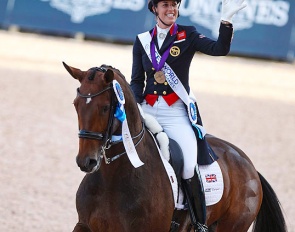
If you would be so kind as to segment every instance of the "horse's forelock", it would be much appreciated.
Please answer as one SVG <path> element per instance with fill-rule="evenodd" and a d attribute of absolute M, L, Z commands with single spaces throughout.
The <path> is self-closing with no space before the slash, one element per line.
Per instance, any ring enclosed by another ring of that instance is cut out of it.
<path fill-rule="evenodd" d="M 123 75 L 119 69 L 117 69 L 110 65 L 103 64 L 99 67 L 93 67 L 89 69 L 91 72 L 89 76 L 88 77 L 89 80 L 94 80 L 96 72 L 99 71 L 103 72 L 104 73 L 109 69 L 110 69 L 115 73 L 120 76 L 123 80 L 126 80 L 125 76 Z"/>
<path fill-rule="evenodd" d="M 96 72 L 96 68 L 91 68 L 90 70 L 91 72 L 89 76 L 88 77 L 89 80 L 93 80 L 95 76 Z"/>
<path fill-rule="evenodd" d="M 125 76 L 122 74 L 120 70 L 113 67 L 109 65 L 104 64 L 100 66 L 103 68 L 110 69 L 112 70 L 117 74 L 123 79 L 126 80 Z"/>

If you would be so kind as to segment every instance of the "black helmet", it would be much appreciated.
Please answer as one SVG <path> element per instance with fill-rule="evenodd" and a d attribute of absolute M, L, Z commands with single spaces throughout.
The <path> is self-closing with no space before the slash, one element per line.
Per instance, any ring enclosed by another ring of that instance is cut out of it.
<path fill-rule="evenodd" d="M 148 9 L 153 13 L 154 13 L 152 7 L 157 5 L 159 2 L 164 1 L 166 0 L 148 0 Z M 174 0 L 178 3 L 177 4 L 181 2 L 181 0 Z"/>

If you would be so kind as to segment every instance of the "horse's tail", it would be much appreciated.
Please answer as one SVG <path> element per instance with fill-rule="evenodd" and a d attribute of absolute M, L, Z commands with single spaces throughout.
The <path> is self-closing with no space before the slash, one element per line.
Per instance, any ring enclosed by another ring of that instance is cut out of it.
<path fill-rule="evenodd" d="M 283 213 L 281 207 L 281 205 L 278 199 L 276 194 L 270 185 L 264 177 L 258 172 L 259 177 L 261 182 L 263 193 L 263 198 L 261 207 L 253 226 L 253 232 L 285 232 L 288 230 L 287 229 Z"/>

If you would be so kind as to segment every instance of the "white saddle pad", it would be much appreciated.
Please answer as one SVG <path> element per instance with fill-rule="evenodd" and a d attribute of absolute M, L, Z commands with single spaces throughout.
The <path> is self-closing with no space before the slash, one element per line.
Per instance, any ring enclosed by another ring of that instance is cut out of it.
<path fill-rule="evenodd" d="M 219 202 L 222 197 L 224 188 L 224 185 L 222 173 L 219 165 L 216 161 L 209 165 L 199 165 L 199 169 L 203 184 L 205 195 L 206 206 L 214 205 L 215 204 Z M 176 209 L 184 209 L 183 201 L 184 197 L 183 193 L 181 189 L 179 189 L 179 192 L 177 201 L 175 205 L 176 205 Z"/>
<path fill-rule="evenodd" d="M 216 161 L 209 165 L 199 165 L 199 168 L 204 188 L 206 205 L 209 206 L 218 203 L 223 195 L 224 185 L 222 173 L 219 165 Z"/>

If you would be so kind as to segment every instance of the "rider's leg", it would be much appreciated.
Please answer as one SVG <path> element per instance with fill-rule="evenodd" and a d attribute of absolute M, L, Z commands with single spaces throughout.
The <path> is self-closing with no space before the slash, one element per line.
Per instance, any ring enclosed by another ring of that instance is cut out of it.
<path fill-rule="evenodd" d="M 189 203 L 191 203 L 190 207 L 191 207 L 194 213 L 195 214 L 190 216 L 192 217 L 196 217 L 197 218 L 192 218 L 192 222 L 195 223 L 195 231 L 202 232 L 208 231 L 208 229 L 206 225 L 206 211 L 205 196 L 204 192 L 201 178 L 199 174 L 198 166 L 196 166 L 195 174 L 192 178 L 186 179 L 183 180 L 182 185 L 186 194 L 187 198 L 189 198 Z"/>
<path fill-rule="evenodd" d="M 202 187 L 201 180 L 199 178 L 195 169 L 197 162 L 197 143 L 196 138 L 187 114 L 186 107 L 181 100 L 179 100 L 171 106 L 168 106 L 162 97 L 160 97 L 153 107 L 143 104 L 142 108 L 145 112 L 150 114 L 156 117 L 156 118 L 170 138 L 171 138 L 177 141 L 183 152 L 184 158 L 183 178 L 185 184 L 183 184 L 189 194 L 190 197 L 188 197 L 191 203 L 194 213 L 201 224 L 205 224 L 206 218 L 206 210 L 204 193 Z"/>

